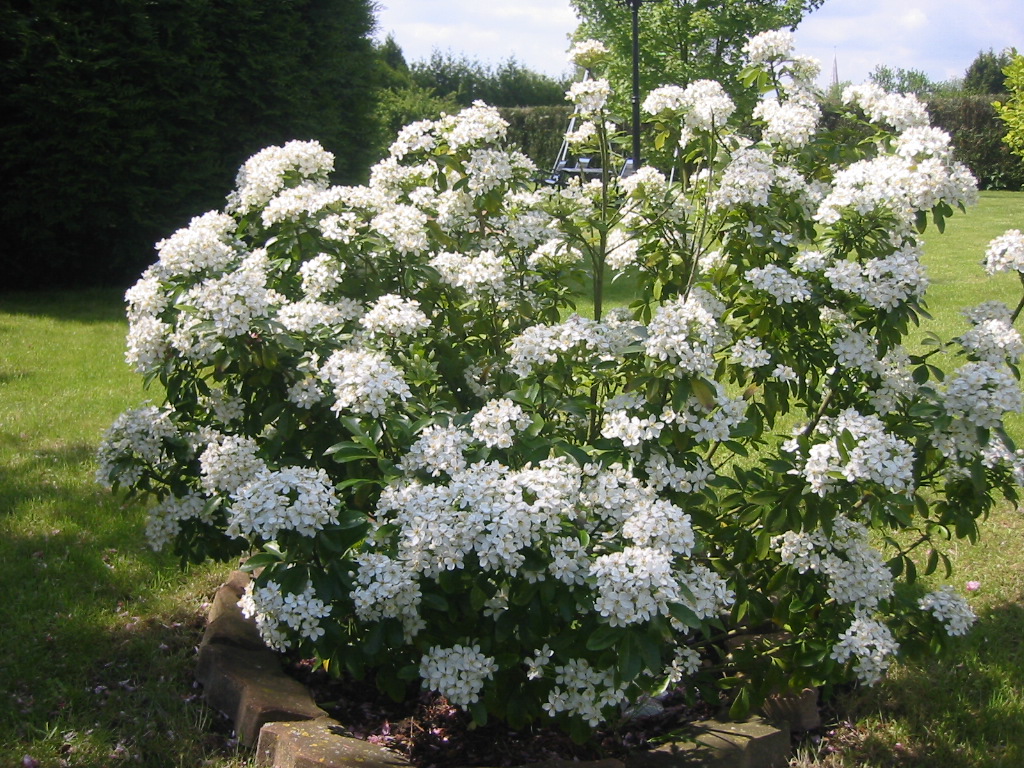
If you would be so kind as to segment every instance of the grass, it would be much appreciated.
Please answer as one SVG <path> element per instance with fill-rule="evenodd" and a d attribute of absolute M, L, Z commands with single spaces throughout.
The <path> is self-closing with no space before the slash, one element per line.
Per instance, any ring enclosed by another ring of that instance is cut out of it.
<path fill-rule="evenodd" d="M 4 617 L 0 624 L 0 766 L 22 765 L 26 756 L 44 766 L 105 766 L 119 762 L 147 766 L 240 766 L 224 726 L 198 701 L 192 682 L 194 651 L 202 625 L 202 605 L 226 573 L 223 564 L 180 572 L 175 561 L 150 552 L 144 545 L 142 514 L 123 505 L 94 482 L 94 450 L 101 434 L 119 412 L 145 398 L 138 379 L 122 362 L 125 326 L 119 292 L 106 291 L 0 297 L 0 587 Z"/>
<path fill-rule="evenodd" d="M 143 541 L 143 513 L 120 502 L 95 484 L 93 452 L 102 432 L 122 410 L 147 397 L 138 379 L 123 363 L 125 321 L 118 291 L 0 296 L 0 592 L 4 614 L 0 627 L 0 766 L 19 766 L 26 755 L 46 768 L 126 765 L 237 768 L 250 763 L 229 738 L 228 726 L 198 701 L 192 675 L 204 604 L 225 575 L 226 566 L 213 564 L 181 572 L 173 559 L 150 552 Z M 953 551 L 960 586 L 969 579 L 982 582 L 972 601 L 981 621 L 952 659 L 897 667 L 889 680 L 874 689 L 852 691 L 836 701 L 827 733 L 802 745 L 793 766 L 829 768 L 900 766 L 998 767 L 1024 764 L 1024 561 L 1024 528 L 1017 511 L 1003 508 L 985 522 L 980 546 L 958 545 Z M 950 221 L 947 235 L 926 234 L 934 327 L 947 337 L 965 330 L 956 308 L 993 298 L 1014 302 L 1019 288 L 1015 277 L 988 278 L 978 265 L 988 241 L 1010 227 L 1024 227 L 1024 194 L 985 193 L 979 207 Z M 615 285 L 615 296 L 625 302 L 624 288 Z"/>

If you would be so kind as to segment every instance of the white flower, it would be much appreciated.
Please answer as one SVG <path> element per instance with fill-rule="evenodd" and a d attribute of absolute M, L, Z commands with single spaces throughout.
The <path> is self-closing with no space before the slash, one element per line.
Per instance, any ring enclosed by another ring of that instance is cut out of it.
<path fill-rule="evenodd" d="M 590 79 L 573 83 L 566 93 L 567 98 L 576 105 L 576 113 L 583 115 L 591 115 L 599 112 L 603 109 L 611 93 L 611 89 L 607 80 L 601 79 Z"/>
<path fill-rule="evenodd" d="M 588 39 L 573 44 L 568 53 L 568 60 L 586 69 L 591 69 L 597 64 L 601 62 L 608 54 L 608 49 L 604 44 L 596 40 Z"/>
<path fill-rule="evenodd" d="M 977 619 L 976 615 L 964 598 L 956 593 L 951 585 L 945 585 L 940 590 L 928 593 L 918 601 L 919 608 L 924 611 L 930 611 L 944 626 L 948 635 L 953 636 L 965 635 Z"/>
<path fill-rule="evenodd" d="M 298 466 L 289 466 L 278 470 L 262 469 L 231 493 L 232 500 L 226 534 L 232 537 L 260 537 L 266 540 L 275 540 L 281 531 L 294 531 L 303 536 L 312 537 L 327 524 L 336 522 L 339 502 L 335 489 L 325 470 Z"/>
<path fill-rule="evenodd" d="M 407 474 L 423 468 L 435 477 L 445 474 L 451 475 L 467 466 L 463 452 L 471 441 L 471 436 L 463 430 L 453 426 L 429 425 L 421 432 L 419 437 L 412 445 L 399 464 Z"/>
<path fill-rule="evenodd" d="M 239 487 L 251 481 L 258 474 L 267 470 L 266 463 L 258 456 L 259 448 L 257 442 L 253 439 L 245 436 L 213 434 L 207 446 L 199 458 L 201 471 L 202 487 L 210 494 L 221 492 L 230 494 L 235 492 Z"/>
<path fill-rule="evenodd" d="M 985 362 L 970 362 L 959 369 L 946 381 L 945 409 L 951 416 L 964 419 L 976 426 L 984 428 L 995 428 L 1000 426 L 1006 413 L 1022 411 L 1022 396 L 1018 381 L 1004 364 L 996 364 Z"/>
<path fill-rule="evenodd" d="M 666 112 L 680 114 L 687 129 L 695 131 L 709 131 L 725 126 L 735 109 L 735 104 L 718 82 L 710 80 L 697 80 L 682 88 L 670 85 L 654 89 L 646 98 L 642 106 L 645 112 L 652 115 L 659 116 Z"/>
<path fill-rule="evenodd" d="M 360 324 L 369 332 L 370 336 L 391 336 L 410 335 L 429 327 L 431 322 L 422 311 L 418 302 L 411 299 L 406 299 L 394 294 L 380 296 L 360 319 Z"/>
<path fill-rule="evenodd" d="M 991 275 L 1001 271 L 1014 270 L 1024 273 L 1024 235 L 1018 229 L 1011 229 L 991 241 L 987 247 L 985 262 L 986 271 Z"/>
<path fill-rule="evenodd" d="M 297 181 L 304 180 L 325 187 L 327 175 L 333 170 L 334 156 L 315 141 L 291 141 L 280 147 L 270 147 L 261 151 L 248 160 L 240 169 L 236 178 L 236 190 L 228 198 L 228 211 L 245 214 L 264 206 L 291 180 Z"/>
<path fill-rule="evenodd" d="M 521 406 L 506 398 L 488 401 L 473 418 L 470 425 L 472 437 L 490 447 L 503 448 L 511 448 L 515 434 L 529 427 L 531 422 L 526 412 Z"/>
<path fill-rule="evenodd" d="M 661 549 L 647 546 L 629 546 L 622 551 L 599 556 L 592 562 L 589 575 L 595 580 L 596 596 L 593 609 L 608 620 L 608 624 L 613 627 L 645 622 L 659 615 L 669 616 L 669 603 L 682 602 L 682 595 L 671 564 L 671 554 Z"/>
<path fill-rule="evenodd" d="M 787 58 L 791 55 L 794 45 L 794 37 L 792 33 L 786 30 L 779 29 L 762 32 L 751 37 L 743 47 L 743 51 L 748 55 L 751 64 L 758 64 L 776 61 Z"/>
<path fill-rule="evenodd" d="M 478 701 L 485 681 L 491 679 L 498 668 L 494 658 L 486 656 L 480 651 L 479 645 L 467 646 L 457 644 L 449 648 L 433 645 L 420 661 L 419 673 L 423 681 L 423 687 L 440 693 L 456 706 L 465 707 Z"/>
<path fill-rule="evenodd" d="M 319 622 L 330 615 L 332 608 L 317 597 L 312 582 L 308 581 L 300 593 L 285 593 L 279 584 L 269 580 L 264 586 L 256 587 L 257 581 L 250 581 L 239 603 L 243 616 L 254 620 L 262 638 L 270 647 L 283 652 L 292 646 L 284 627 L 288 627 L 304 639 L 315 641 L 325 634 Z"/>
<path fill-rule="evenodd" d="M 320 379 L 333 388 L 334 402 L 331 409 L 339 414 L 345 411 L 375 416 L 381 416 L 395 399 L 408 400 L 412 394 L 400 370 L 393 365 L 383 353 L 357 349 L 342 349 L 334 352 L 321 368 L 318 375 Z"/>
<path fill-rule="evenodd" d="M 748 368 L 758 368 L 772 364 L 771 355 L 763 348 L 761 339 L 757 337 L 748 337 L 736 340 L 730 350 L 730 358 L 741 365 Z"/>
<path fill-rule="evenodd" d="M 790 149 L 796 149 L 806 145 L 815 132 L 821 116 L 820 108 L 815 104 L 807 104 L 794 101 L 780 102 L 766 98 L 758 104 L 754 111 L 754 117 L 764 121 L 763 136 L 764 141 Z"/>
<path fill-rule="evenodd" d="M 831 657 L 842 664 L 852 659 L 856 659 L 855 671 L 862 682 L 872 685 L 880 680 L 890 666 L 893 656 L 899 651 L 899 645 L 895 640 L 887 626 L 871 618 L 863 617 L 854 620 L 850 627 L 841 635 L 839 640 L 833 647 Z"/>
<path fill-rule="evenodd" d="M 695 373 L 707 376 L 713 372 L 715 365 L 714 354 L 717 348 L 729 340 L 729 333 L 717 320 L 724 311 L 724 305 L 717 299 L 702 289 L 695 289 L 687 296 L 682 296 L 658 307 L 648 327 L 648 337 L 643 343 L 646 353 L 654 359 L 672 362 L 678 365 L 681 373 Z"/>
<path fill-rule="evenodd" d="M 600 670 L 594 669 L 586 659 L 570 659 L 567 663 L 554 668 L 555 684 L 542 708 L 553 717 L 562 712 L 579 717 L 591 727 L 595 727 L 605 720 L 603 711 L 611 707 L 617 707 L 627 700 L 626 690 L 628 686 L 628 682 L 622 682 L 616 685 L 614 669 Z"/>

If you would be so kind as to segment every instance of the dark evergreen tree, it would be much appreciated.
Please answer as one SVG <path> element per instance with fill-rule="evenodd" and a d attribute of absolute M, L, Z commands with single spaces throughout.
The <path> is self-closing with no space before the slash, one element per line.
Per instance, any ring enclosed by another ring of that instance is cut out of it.
<path fill-rule="evenodd" d="M 152 243 L 210 207 L 220 207 L 239 164 L 261 147 L 294 139 L 316 138 L 337 155 L 338 178 L 354 180 L 364 174 L 372 149 L 374 58 L 369 36 L 374 24 L 371 0 L 90 0 L 0 0 L 0 178 L 4 200 L 0 215 L 5 236 L 0 243 L 5 288 L 124 282 L 153 260 Z"/>
<path fill-rule="evenodd" d="M 987 95 L 1008 93 L 1003 70 L 1011 64 L 1016 49 L 1007 49 L 997 53 L 990 49 L 986 52 L 982 51 L 969 66 L 964 75 L 963 89 L 966 93 Z"/>

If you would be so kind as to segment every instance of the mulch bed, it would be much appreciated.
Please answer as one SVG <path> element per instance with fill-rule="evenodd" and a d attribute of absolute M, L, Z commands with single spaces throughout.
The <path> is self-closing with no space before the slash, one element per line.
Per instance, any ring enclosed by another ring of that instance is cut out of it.
<path fill-rule="evenodd" d="M 286 670 L 309 688 L 316 703 L 355 737 L 383 746 L 400 754 L 419 768 L 450 768 L 480 766 L 516 766 L 553 759 L 588 760 L 624 756 L 633 751 L 645 750 L 657 745 L 659 738 L 692 722 L 712 717 L 715 709 L 708 703 L 689 704 L 684 688 L 673 690 L 658 699 L 664 709 L 659 715 L 631 719 L 613 729 L 597 729 L 592 744 L 577 745 L 559 730 L 535 724 L 528 729 L 514 731 L 502 723 L 491 723 L 482 727 L 473 727 L 470 717 L 436 693 L 422 692 L 404 702 L 395 702 L 376 688 L 372 681 L 331 677 L 310 660 L 291 660 Z"/>

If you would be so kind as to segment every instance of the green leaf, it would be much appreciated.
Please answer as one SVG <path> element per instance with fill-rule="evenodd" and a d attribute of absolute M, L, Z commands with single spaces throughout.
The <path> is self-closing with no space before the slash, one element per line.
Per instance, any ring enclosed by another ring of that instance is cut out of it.
<path fill-rule="evenodd" d="M 693 610 L 686 606 L 680 603 L 671 603 L 669 606 L 669 612 L 672 617 L 687 627 L 694 629 L 699 629 L 702 625 L 701 621 Z"/>
<path fill-rule="evenodd" d="M 586 643 L 586 649 L 594 651 L 600 651 L 615 645 L 620 639 L 623 633 L 623 629 L 606 625 L 602 625 L 589 636 Z"/>
<path fill-rule="evenodd" d="M 617 668 L 622 682 L 631 682 L 641 673 L 643 662 L 638 642 L 633 632 L 626 632 L 618 646 L 618 654 Z"/>

